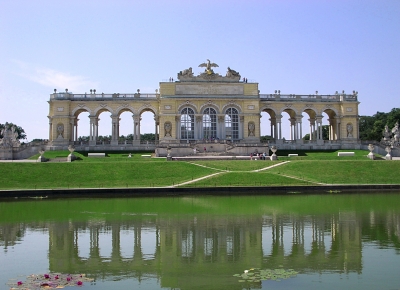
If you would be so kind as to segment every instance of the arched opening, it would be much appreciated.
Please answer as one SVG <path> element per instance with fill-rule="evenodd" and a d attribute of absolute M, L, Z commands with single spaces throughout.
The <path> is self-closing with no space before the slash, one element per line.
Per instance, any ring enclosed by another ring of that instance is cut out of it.
<path fill-rule="evenodd" d="M 112 123 L 111 112 L 107 110 L 103 110 L 98 113 L 97 122 L 97 132 L 93 132 L 94 138 L 99 144 L 110 144 L 110 143 L 112 139 Z"/>
<path fill-rule="evenodd" d="M 129 110 L 127 109 L 122 111 L 119 116 L 119 143 L 132 144 L 134 131 L 133 133 L 133 124 L 134 120 L 133 117 L 133 113 Z"/>
<path fill-rule="evenodd" d="M 261 142 L 266 142 L 270 140 L 276 140 L 277 138 L 276 114 L 273 110 L 269 109 L 265 109 L 261 112 L 260 125 L 260 136 Z"/>
<path fill-rule="evenodd" d="M 78 110 L 75 114 L 73 133 L 71 140 L 73 140 L 75 144 L 85 144 L 89 142 L 90 136 L 90 125 L 89 112 L 85 110 Z"/>
<path fill-rule="evenodd" d="M 206 108 L 203 112 L 202 126 L 203 128 L 203 139 L 206 140 L 210 140 L 210 141 L 216 138 L 217 136 L 217 128 L 216 113 L 215 109 L 211 108 Z"/>
<path fill-rule="evenodd" d="M 180 125 L 180 139 L 185 140 L 193 140 L 195 135 L 194 129 L 195 123 L 194 111 L 190 108 L 185 108 L 181 110 Z"/>
<path fill-rule="evenodd" d="M 302 138 L 305 142 L 314 141 L 315 141 L 317 136 L 316 131 L 316 117 L 317 115 L 315 111 L 311 109 L 305 109 L 302 113 Z"/>
<path fill-rule="evenodd" d="M 238 110 L 235 108 L 228 108 L 225 113 L 225 134 L 224 139 L 229 140 L 238 140 L 239 138 L 239 117 Z"/>
<path fill-rule="evenodd" d="M 140 137 L 140 141 L 144 143 L 149 142 L 155 142 L 156 138 L 158 134 L 158 127 L 155 118 L 155 113 L 151 110 L 145 110 L 140 113 L 140 127 L 139 131 Z"/>
<path fill-rule="evenodd" d="M 290 142 L 295 140 L 299 137 L 295 135 L 300 133 L 296 130 L 296 114 L 294 110 L 290 109 L 286 109 L 280 114 L 282 115 L 281 122 L 281 139 L 283 139 L 286 141 Z"/>
<path fill-rule="evenodd" d="M 336 112 L 331 109 L 325 109 L 323 113 L 323 125 L 325 129 L 326 133 L 325 132 L 326 139 L 324 140 L 338 140 L 340 139 L 339 132 L 339 120 L 337 117 Z"/>

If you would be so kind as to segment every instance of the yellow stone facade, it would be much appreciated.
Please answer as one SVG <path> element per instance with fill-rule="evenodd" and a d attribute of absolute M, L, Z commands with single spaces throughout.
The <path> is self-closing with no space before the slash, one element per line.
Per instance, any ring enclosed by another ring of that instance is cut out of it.
<path fill-rule="evenodd" d="M 111 145 L 118 145 L 120 114 L 126 111 L 132 112 L 133 142 L 140 142 L 140 115 L 147 110 L 154 114 L 154 126 L 157 138 L 156 142 L 160 144 L 169 144 L 189 142 L 217 140 L 245 143 L 259 143 L 261 130 L 260 125 L 261 112 L 269 113 L 271 138 L 271 143 L 282 144 L 288 141 L 282 139 L 282 112 L 290 114 L 291 144 L 301 145 L 314 143 L 320 146 L 328 140 L 322 140 L 322 113 L 329 115 L 329 143 L 346 144 L 356 143 L 358 139 L 358 93 L 347 94 L 337 92 L 332 95 L 319 95 L 317 91 L 314 95 L 281 95 L 278 90 L 273 94 L 259 94 L 258 83 L 249 83 L 242 81 L 173 81 L 161 82 L 155 94 L 143 94 L 139 92 L 132 94 L 98 94 L 94 91 L 89 94 L 73 94 L 66 92 L 51 94 L 49 104 L 49 139 L 53 145 L 68 145 L 77 141 L 77 133 L 78 117 L 81 112 L 88 112 L 90 120 L 90 138 L 89 145 L 98 145 L 98 120 L 100 113 L 107 111 L 111 113 L 112 122 Z M 310 131 L 302 132 L 303 122 L 309 123 Z M 303 141 L 303 135 L 312 132 L 310 141 Z M 304 121 L 303 113 L 309 117 Z"/>

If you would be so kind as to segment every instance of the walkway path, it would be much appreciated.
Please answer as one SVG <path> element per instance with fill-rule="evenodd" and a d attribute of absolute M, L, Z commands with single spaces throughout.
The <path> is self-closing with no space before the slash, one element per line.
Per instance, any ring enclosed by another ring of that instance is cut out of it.
<path fill-rule="evenodd" d="M 220 172 L 215 173 L 208 175 L 189 181 L 177 184 L 171 186 L 167 186 L 171 188 L 189 184 L 196 182 L 213 177 L 224 173 L 230 172 L 232 171 L 219 169 L 203 165 L 190 162 L 187 163 L 198 166 L 215 170 L 220 171 Z M 270 169 L 278 166 L 283 165 L 291 161 L 286 161 L 284 162 L 275 164 L 264 168 L 251 171 L 234 171 L 237 172 L 258 172 Z"/>

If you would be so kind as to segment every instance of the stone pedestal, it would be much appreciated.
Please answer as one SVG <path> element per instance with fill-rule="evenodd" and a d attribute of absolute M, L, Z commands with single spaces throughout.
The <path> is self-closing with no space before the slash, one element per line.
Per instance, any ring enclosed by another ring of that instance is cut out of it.
<path fill-rule="evenodd" d="M 375 158 L 375 156 L 373 152 L 370 152 L 367 156 L 369 159 L 374 160 Z"/>
<path fill-rule="evenodd" d="M 77 159 L 77 157 L 72 153 L 70 153 L 67 158 L 67 162 L 71 162 Z"/>
<path fill-rule="evenodd" d="M 274 152 L 270 157 L 270 159 L 271 161 L 276 160 L 278 160 L 277 156 Z"/>
<path fill-rule="evenodd" d="M 385 157 L 386 160 L 392 160 L 392 156 L 388 153 Z"/>
<path fill-rule="evenodd" d="M 40 156 L 39 157 L 37 161 L 38 162 L 45 162 L 48 160 L 42 155 Z"/>

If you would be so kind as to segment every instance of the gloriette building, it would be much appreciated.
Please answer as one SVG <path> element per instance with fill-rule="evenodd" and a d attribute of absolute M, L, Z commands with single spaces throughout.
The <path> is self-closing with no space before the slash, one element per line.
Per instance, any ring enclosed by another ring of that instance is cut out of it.
<path fill-rule="evenodd" d="M 181 148 L 181 154 L 187 154 L 199 144 L 226 144 L 223 151 L 231 150 L 232 153 L 247 152 L 244 147 L 249 147 L 250 152 L 257 146 L 266 146 L 260 142 L 261 113 L 266 112 L 269 116 L 268 134 L 272 138 L 267 142 L 282 149 L 355 149 L 360 147 L 358 124 L 358 93 L 345 94 L 337 92 L 331 95 L 322 95 L 317 92 L 308 95 L 294 94 L 284 95 L 277 91 L 271 94 L 260 94 L 257 82 L 249 82 L 236 71 L 228 67 L 223 75 L 213 70 L 219 65 L 208 61 L 199 65 L 205 71 L 195 76 L 191 68 L 178 72 L 177 79 L 159 83 L 159 87 L 154 94 L 143 94 L 139 90 L 135 93 L 101 94 L 92 89 L 90 94 L 75 94 L 68 92 L 55 92 L 50 95 L 49 108 L 49 139 L 53 147 L 61 148 L 73 144 L 83 150 L 108 150 L 153 149 L 166 147 Z M 147 111 L 154 113 L 154 131 L 157 141 L 140 144 L 140 130 L 141 114 Z M 112 129 L 110 133 L 112 137 L 108 142 L 98 141 L 98 125 L 99 115 L 105 111 L 111 112 Z M 132 113 L 132 141 L 119 141 L 119 127 L 120 115 L 127 111 Z M 79 115 L 83 112 L 88 112 L 90 121 L 90 138 L 88 142 L 78 141 L 78 125 Z M 282 115 L 284 111 L 289 115 L 290 133 L 291 138 L 287 140 L 282 139 Z M 329 132 L 329 140 L 323 140 L 322 125 L 324 112 L 328 116 Z M 310 133 L 310 140 L 303 140 L 303 135 Z M 307 125 L 307 133 L 302 128 L 305 121 Z M 218 146 L 213 146 L 214 150 L 219 152 Z M 234 147 L 242 147 L 239 151 Z"/>

